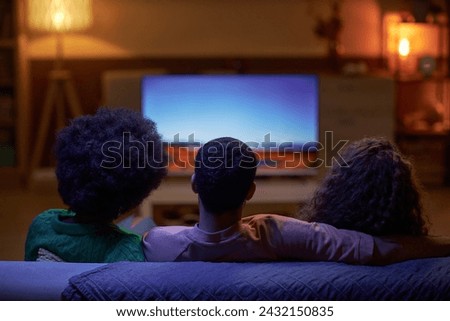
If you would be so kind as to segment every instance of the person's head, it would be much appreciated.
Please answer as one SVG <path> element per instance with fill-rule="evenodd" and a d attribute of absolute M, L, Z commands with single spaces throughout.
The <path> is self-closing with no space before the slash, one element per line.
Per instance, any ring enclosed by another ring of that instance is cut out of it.
<path fill-rule="evenodd" d="M 352 143 L 345 148 L 341 155 L 346 164 L 340 164 L 335 163 L 315 193 L 310 203 L 300 215 L 308 220 L 330 224 L 338 228 L 357 230 L 374 235 L 404 234 L 409 235 L 421 235 L 428 234 L 422 214 L 422 210 L 419 187 L 416 181 L 411 163 L 401 154 L 395 145 L 382 138 L 367 138 Z"/>
<path fill-rule="evenodd" d="M 198 150 L 195 161 L 195 171 L 192 183 L 194 192 L 198 193 L 200 199 L 205 209 L 210 212 L 218 214 L 237 209 L 241 207 L 245 201 L 251 198 L 255 189 L 254 180 L 258 162 L 258 158 L 248 145 L 237 139 L 229 137 L 221 137 L 208 142 Z"/>
<path fill-rule="evenodd" d="M 144 198 L 160 185 L 167 172 L 166 166 L 167 161 L 162 145 L 161 138 L 153 121 L 144 118 L 140 113 L 127 109 L 116 109 L 100 108 L 95 115 L 86 115 L 76 118 L 66 127 L 57 134 L 55 149 L 57 163 L 56 172 L 58 183 L 58 190 L 65 204 L 76 213 L 76 220 L 84 222 L 109 222 L 140 204 Z"/>

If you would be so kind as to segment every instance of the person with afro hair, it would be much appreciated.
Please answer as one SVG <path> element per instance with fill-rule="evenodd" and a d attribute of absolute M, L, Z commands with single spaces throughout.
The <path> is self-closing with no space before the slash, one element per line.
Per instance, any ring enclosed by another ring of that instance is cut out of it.
<path fill-rule="evenodd" d="M 182 226 L 170 226 L 154 227 L 144 234 L 143 241 L 144 253 L 148 261 L 230 261 L 234 262 L 251 261 L 295 260 L 304 261 L 334 261 L 352 264 L 387 264 L 413 258 L 450 255 L 450 238 L 436 240 L 425 237 L 406 236 L 386 239 L 353 230 L 339 229 L 328 224 L 311 222 L 274 214 L 258 214 L 242 217 L 242 213 L 246 202 L 251 199 L 256 189 L 255 177 L 259 160 L 256 154 L 248 145 L 237 139 L 230 137 L 221 137 L 209 141 L 197 151 L 195 169 L 191 182 L 193 192 L 198 194 L 199 214 L 199 223 L 192 227 Z"/>
<path fill-rule="evenodd" d="M 116 220 L 139 205 L 150 193 L 158 187 L 167 173 L 167 158 L 162 146 L 161 137 L 154 122 L 143 117 L 140 113 L 124 108 L 113 109 L 109 108 L 101 108 L 93 115 L 84 115 L 74 119 L 71 123 L 57 134 L 55 147 L 56 161 L 56 174 L 58 182 L 58 192 L 69 209 L 49 209 L 35 217 L 29 228 L 25 248 L 25 259 L 30 261 L 39 260 L 40 254 L 50 253 L 64 261 L 71 262 L 104 262 L 127 261 L 145 261 L 141 243 L 141 237 L 120 228 L 115 224 Z"/>
<path fill-rule="evenodd" d="M 407 235 L 420 236 L 428 234 L 425 218 L 422 211 L 420 188 L 411 163 L 405 158 L 394 144 L 383 138 L 365 138 L 349 144 L 341 153 L 343 164 L 334 163 L 331 169 L 315 192 L 309 204 L 299 211 L 299 217 L 308 221 L 326 223 L 342 229 L 356 230 L 373 235 L 381 236 L 396 235 Z"/>

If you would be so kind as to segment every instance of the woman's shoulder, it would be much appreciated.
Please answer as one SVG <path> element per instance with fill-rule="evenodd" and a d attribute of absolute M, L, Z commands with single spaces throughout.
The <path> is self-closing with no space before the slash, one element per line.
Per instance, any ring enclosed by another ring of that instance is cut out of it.
<path fill-rule="evenodd" d="M 33 219 L 32 224 L 47 223 L 49 223 L 57 219 L 62 216 L 68 217 L 72 217 L 76 214 L 65 209 L 61 209 L 53 208 L 52 209 L 48 209 L 40 213 Z"/>

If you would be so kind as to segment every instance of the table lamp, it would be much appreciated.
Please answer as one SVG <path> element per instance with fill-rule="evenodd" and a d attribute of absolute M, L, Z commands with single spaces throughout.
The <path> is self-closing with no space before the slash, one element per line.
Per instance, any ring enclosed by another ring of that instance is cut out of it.
<path fill-rule="evenodd" d="M 401 14 L 390 13 L 385 15 L 384 19 L 385 27 L 385 34 L 384 53 L 388 63 L 388 68 L 393 74 L 402 78 L 406 77 L 423 76 L 428 77 L 443 71 L 438 69 L 437 62 L 443 59 L 443 36 L 444 28 L 440 24 L 409 21 L 402 21 Z"/>
<path fill-rule="evenodd" d="M 53 68 L 49 74 L 49 82 L 42 112 L 42 117 L 38 129 L 35 148 L 31 159 L 30 170 L 30 174 L 41 162 L 43 149 L 45 145 L 52 116 L 56 116 L 56 123 L 58 128 L 62 127 L 66 118 L 65 112 L 66 106 L 72 118 L 82 114 L 81 106 L 78 99 L 70 72 L 63 68 L 63 34 L 70 32 L 81 31 L 89 27 L 92 23 L 92 0 L 28 0 L 28 24 L 30 29 L 42 32 L 53 33 L 56 38 L 56 55 Z"/>

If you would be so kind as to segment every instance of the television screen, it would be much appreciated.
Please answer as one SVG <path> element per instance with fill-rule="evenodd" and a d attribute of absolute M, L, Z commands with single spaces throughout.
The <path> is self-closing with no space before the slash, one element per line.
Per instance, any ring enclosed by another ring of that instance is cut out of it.
<path fill-rule="evenodd" d="M 308 167 L 304 165 L 305 153 L 311 161 L 311 151 L 318 139 L 319 83 L 317 75 L 279 74 L 245 74 L 214 74 L 212 75 L 148 75 L 143 78 L 141 88 L 143 114 L 157 123 L 158 129 L 169 149 L 169 153 L 173 158 L 191 157 L 196 148 L 212 139 L 223 136 L 235 137 L 245 142 L 261 155 L 261 167 L 268 169 L 300 169 Z M 286 157 L 290 158 L 293 164 L 285 165 Z M 283 162 L 277 161 L 281 155 L 285 158 Z M 179 155 L 172 155 L 175 151 Z"/>

